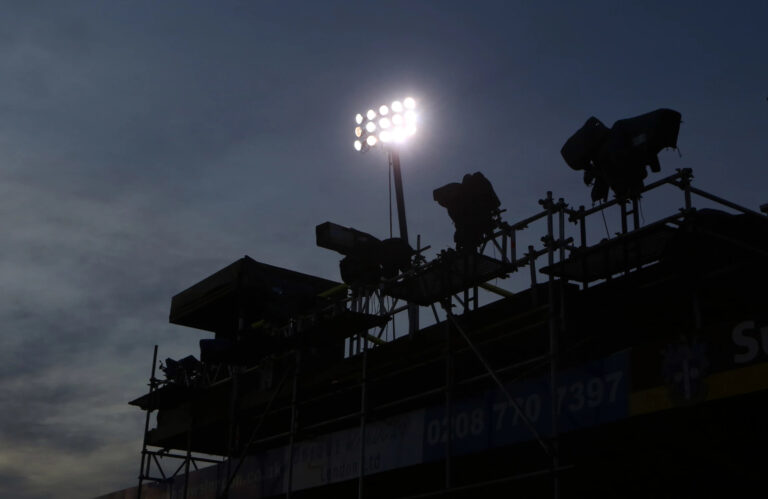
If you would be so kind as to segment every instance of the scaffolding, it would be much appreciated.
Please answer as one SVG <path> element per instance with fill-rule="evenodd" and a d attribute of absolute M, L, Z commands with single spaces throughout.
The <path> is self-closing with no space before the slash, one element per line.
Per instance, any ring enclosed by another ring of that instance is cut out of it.
<path fill-rule="evenodd" d="M 148 434 L 153 410 L 147 410 L 145 417 L 137 498 L 141 499 L 144 481 L 166 484 L 173 484 L 178 476 L 184 476 L 182 493 L 182 497 L 188 497 L 188 478 L 191 466 L 195 471 L 200 469 L 199 465 L 221 464 L 222 460 L 199 455 L 192 452 L 191 434 L 192 430 L 191 420 L 186 434 L 187 438 L 187 444 L 184 455 L 167 448 L 151 449 L 148 443 Z M 164 385 L 164 381 L 156 377 L 158 346 L 154 346 L 148 396 L 151 404 L 156 404 L 157 389 Z"/>
<path fill-rule="evenodd" d="M 188 498 L 189 473 L 201 463 L 218 465 L 221 471 L 215 497 L 227 497 L 247 455 L 285 443 L 288 451 L 282 495 L 289 498 L 296 494 L 294 465 L 298 445 L 304 438 L 341 428 L 359 428 L 359 452 L 355 492 L 359 499 L 369 497 L 366 458 L 366 430 L 372 421 L 441 398 L 446 420 L 439 439 L 444 442 L 441 486 L 428 490 L 411 490 L 400 497 L 430 497 L 461 493 L 518 480 L 546 478 L 547 496 L 560 497 L 560 474 L 575 465 L 561 460 L 559 446 L 558 375 L 560 371 L 561 338 L 568 328 L 567 303 L 575 282 L 576 290 L 586 290 L 596 282 L 614 279 L 656 263 L 660 258 L 660 245 L 670 237 L 670 228 L 684 228 L 687 217 L 696 212 L 691 200 L 693 194 L 743 214 L 764 217 L 758 213 L 691 186 L 692 170 L 683 169 L 644 188 L 642 194 L 669 184 L 683 192 L 683 206 L 677 213 L 641 227 L 638 199 L 617 199 L 589 208 L 573 208 L 548 192 L 538 212 L 511 225 L 502 221 L 476 252 L 445 251 L 431 262 L 419 261 L 411 269 L 375 287 L 351 289 L 346 297 L 287 323 L 285 334 L 336 316 L 328 310 L 379 316 L 383 321 L 371 329 L 370 322 L 360 321 L 339 327 L 347 345 L 342 367 L 330 369 L 337 378 L 331 389 L 319 390 L 311 387 L 311 373 L 303 367 L 310 354 L 307 344 L 300 344 L 278 358 L 284 367 L 279 380 L 257 397 L 243 393 L 241 386 L 256 368 L 233 368 L 207 382 L 229 390 L 230 402 L 226 410 L 226 452 L 216 459 L 196 451 L 215 449 L 196 446 L 195 440 L 198 421 L 195 414 L 188 414 L 183 454 L 167 448 L 152 450 L 155 441 L 150 436 L 151 413 L 162 405 L 156 394 L 163 383 L 154 376 L 158 350 L 155 346 L 148 394 L 141 405 L 147 410 L 139 479 L 139 494 L 145 481 L 183 484 L 176 494 Z M 456 480 L 458 465 L 454 449 L 457 420 L 457 394 L 492 386 L 502 392 L 506 405 L 533 437 L 543 467 L 503 476 L 485 477 L 468 483 Z M 393 369 L 396 359 L 387 358 L 387 350 L 395 341 L 382 340 L 382 333 L 398 314 L 408 313 L 408 302 L 431 308 L 435 322 L 429 329 L 433 338 L 443 337 L 419 358 L 410 359 Z M 527 307 L 497 324 L 473 324 L 473 313 L 480 311 L 480 289 L 511 299 L 516 295 L 489 282 L 523 270 L 527 265 L 529 278 Z M 511 388 L 511 383 L 544 369 L 548 376 L 550 428 L 542 435 Z M 488 351 L 518 335 L 537 332 L 546 329 L 546 349 L 501 365 Z M 591 246 L 587 222 L 590 217 L 618 207 L 622 232 L 613 237 Z M 395 390 L 381 388 L 412 374 L 435 373 L 442 364 L 442 381 Z M 540 245 L 532 244 L 521 254 L 518 241 L 529 226 L 539 221 L 547 223 Z M 578 242 L 566 235 L 566 221 L 577 228 Z M 177 461 L 172 473 L 163 472 L 162 460 Z M 495 330 L 497 334 L 482 336 L 483 328 Z M 546 258 L 546 267 L 536 269 L 540 258 Z M 538 282 L 538 272 L 547 275 L 546 282 Z M 245 395 L 251 396 L 250 406 L 243 405 Z"/>

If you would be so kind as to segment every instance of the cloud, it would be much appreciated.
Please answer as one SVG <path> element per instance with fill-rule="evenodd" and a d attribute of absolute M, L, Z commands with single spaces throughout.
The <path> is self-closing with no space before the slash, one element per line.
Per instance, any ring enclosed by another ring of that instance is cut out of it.
<path fill-rule="evenodd" d="M 597 22 L 599 8 L 537 9 L 500 2 L 467 9 L 465 2 L 392 2 L 387 9 L 350 8 L 347 2 L 306 2 L 299 8 L 276 8 L 250 2 L 28 2 L 8 4 L 0 21 L 0 248 L 0 398 L 0 495 L 10 497 L 88 497 L 135 484 L 144 414 L 126 403 L 145 391 L 153 345 L 159 343 L 161 358 L 193 354 L 203 333 L 167 324 L 170 297 L 245 254 L 266 262 L 338 280 L 338 255 L 314 247 L 314 225 L 329 220 L 383 236 L 388 235 L 386 158 L 382 154 L 356 155 L 351 146 L 352 117 L 361 107 L 409 90 L 420 92 L 427 111 L 417 145 L 402 153 L 410 231 L 436 251 L 450 244 L 453 230 L 445 212 L 431 200 L 432 189 L 480 169 L 492 180 L 510 222 L 539 210 L 536 202 L 548 189 L 576 204 L 588 200 L 588 192 L 558 156 L 561 143 L 593 112 L 608 122 L 648 110 L 660 100 L 684 103 L 683 160 L 675 159 L 665 169 L 696 164 L 698 178 L 749 196 L 745 203 L 764 202 L 761 182 L 764 88 L 754 106 L 747 99 L 765 81 L 759 43 L 748 44 L 747 37 L 763 33 L 755 22 L 729 12 L 735 42 L 726 52 L 697 53 L 699 39 L 724 40 L 710 35 L 720 16 L 697 19 L 678 7 L 665 22 L 642 8 L 622 9 L 608 25 Z M 680 44 L 665 30 L 655 39 L 654 27 L 679 26 L 687 34 Z M 738 139 L 738 160 L 726 169 L 730 157 L 720 145 Z M 613 36 L 630 26 L 647 35 L 624 42 Z M 741 55 L 730 74 L 715 71 L 729 54 Z M 644 48 L 651 37 L 656 47 L 669 46 L 660 62 Z M 726 123 L 744 123 L 750 133 L 741 130 Z M 705 86 L 698 83 L 702 73 L 711 77 Z"/>

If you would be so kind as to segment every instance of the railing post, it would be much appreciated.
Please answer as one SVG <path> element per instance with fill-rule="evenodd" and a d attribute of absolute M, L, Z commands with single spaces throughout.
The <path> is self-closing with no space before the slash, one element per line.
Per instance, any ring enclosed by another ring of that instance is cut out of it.
<path fill-rule="evenodd" d="M 151 408 L 148 408 L 145 419 L 144 431 L 141 458 L 138 492 L 137 493 L 137 499 L 141 499 L 144 476 L 149 474 L 150 461 L 147 454 L 147 436 L 151 414 Z M 150 404 L 152 400 L 151 394 L 155 392 L 156 384 L 155 378 L 158 350 L 158 345 L 154 345 L 150 382 Z"/>

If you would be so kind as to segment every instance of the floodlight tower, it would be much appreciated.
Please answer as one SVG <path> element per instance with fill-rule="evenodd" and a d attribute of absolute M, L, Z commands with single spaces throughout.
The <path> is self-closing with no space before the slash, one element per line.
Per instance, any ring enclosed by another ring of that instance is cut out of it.
<path fill-rule="evenodd" d="M 408 97 L 401 101 L 397 100 L 391 103 L 391 106 L 381 105 L 378 110 L 370 109 L 364 114 L 357 114 L 355 120 L 356 121 L 354 146 L 357 151 L 364 152 L 380 146 L 387 152 L 389 161 L 392 168 L 394 177 L 400 234 L 400 238 L 408 242 L 407 226 L 398 146 L 406 141 L 417 132 L 417 116 L 415 111 L 416 103 L 413 98 Z"/>
<path fill-rule="evenodd" d="M 380 146 L 387 152 L 389 164 L 392 168 L 394 178 L 400 238 L 409 244 L 399 154 L 399 146 L 411 138 L 417 131 L 416 101 L 411 97 L 407 97 L 401 101 L 396 99 L 389 106 L 383 104 L 376 111 L 373 107 L 364 114 L 358 113 L 355 118 L 356 126 L 354 130 L 355 135 L 354 148 L 361 153 Z M 409 304 L 409 331 L 413 334 L 418 328 L 418 309 L 416 305 Z"/>

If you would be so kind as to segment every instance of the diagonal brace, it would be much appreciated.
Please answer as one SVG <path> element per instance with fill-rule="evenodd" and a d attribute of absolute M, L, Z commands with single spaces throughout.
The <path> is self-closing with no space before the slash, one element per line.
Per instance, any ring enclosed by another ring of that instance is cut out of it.
<path fill-rule="evenodd" d="M 293 370 L 287 370 L 273 393 L 258 422 L 254 428 L 250 436 L 248 441 L 243 449 L 239 460 L 234 470 L 230 476 L 228 476 L 224 489 L 220 497 L 222 499 L 228 498 L 229 490 L 245 459 L 250 448 L 253 444 L 258 433 L 267 415 L 270 411 L 273 404 L 281 392 L 286 381 L 292 373 Z M 292 462 L 288 464 L 292 466 Z"/>
<path fill-rule="evenodd" d="M 525 414 L 521 407 L 514 399 L 483 355 L 472 342 L 458 322 L 447 304 L 443 303 L 443 307 L 447 317 L 460 334 L 474 354 L 483 365 L 487 372 L 502 391 L 509 403 L 515 410 L 521 419 L 548 457 L 553 457 L 553 452 L 550 444 L 545 441 Z"/>

